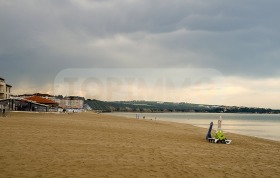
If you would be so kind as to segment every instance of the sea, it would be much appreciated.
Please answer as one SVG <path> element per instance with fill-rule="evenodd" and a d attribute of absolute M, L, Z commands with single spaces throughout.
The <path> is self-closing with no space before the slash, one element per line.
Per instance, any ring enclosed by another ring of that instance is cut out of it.
<path fill-rule="evenodd" d="M 159 121 L 164 121 L 180 123 L 185 123 L 204 128 L 209 128 L 210 122 L 214 122 L 213 130 L 216 130 L 217 126 L 218 119 L 222 116 L 222 128 L 225 133 L 229 132 L 244 135 L 256 137 L 272 140 L 280 141 L 280 114 L 250 114 L 228 113 L 138 113 L 118 112 L 110 113 L 110 114 L 120 116 L 137 119 L 137 118 L 142 119 L 154 120 Z"/>

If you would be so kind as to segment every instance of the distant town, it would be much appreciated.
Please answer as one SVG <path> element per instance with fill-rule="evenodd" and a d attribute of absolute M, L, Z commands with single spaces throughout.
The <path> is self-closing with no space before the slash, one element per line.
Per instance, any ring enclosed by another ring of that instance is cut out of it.
<path fill-rule="evenodd" d="M 84 97 L 76 96 L 68 96 L 58 95 L 56 96 L 48 94 L 39 93 L 29 94 L 13 95 L 11 91 L 12 85 L 6 83 L 4 78 L 0 78 L 0 111 L 20 111 L 43 112 L 80 112 L 90 110 L 100 113 L 101 112 L 190 112 L 213 113 L 250 113 L 273 114 L 279 114 L 280 110 L 276 109 L 264 108 L 247 107 L 233 106 L 213 105 L 203 104 L 196 104 L 184 102 L 177 103 L 171 102 L 147 101 L 104 101 L 93 99 L 85 99 Z"/>

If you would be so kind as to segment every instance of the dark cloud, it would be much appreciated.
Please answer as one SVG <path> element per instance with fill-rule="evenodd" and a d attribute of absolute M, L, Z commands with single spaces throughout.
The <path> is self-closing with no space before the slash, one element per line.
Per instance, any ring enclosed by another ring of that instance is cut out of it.
<path fill-rule="evenodd" d="M 29 78 L 35 83 L 51 82 L 57 73 L 62 70 L 68 68 L 115 67 L 194 67 L 213 68 L 222 72 L 226 75 L 233 76 L 258 77 L 279 77 L 279 59 L 280 54 L 279 45 L 279 24 L 277 20 L 280 14 L 278 8 L 280 4 L 277 0 L 263 1 L 259 0 L 239 1 L 230 2 L 218 0 L 210 1 L 177 0 L 173 1 L 165 0 L 148 1 L 144 0 L 63 0 L 35 1 L 37 0 L 17 1 L 1 0 L 0 5 L 0 63 L 1 75 L 15 81 L 22 80 L 22 77 Z"/>

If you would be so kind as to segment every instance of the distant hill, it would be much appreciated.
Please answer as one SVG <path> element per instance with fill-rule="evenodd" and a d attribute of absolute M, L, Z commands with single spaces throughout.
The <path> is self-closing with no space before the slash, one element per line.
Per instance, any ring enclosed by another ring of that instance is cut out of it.
<path fill-rule="evenodd" d="M 166 102 L 144 101 L 117 101 L 111 102 L 113 101 L 108 101 L 92 100 L 89 99 L 84 102 L 93 110 L 96 110 L 102 112 L 190 112 L 225 113 L 264 113 L 279 114 L 280 110 L 275 110 L 267 108 L 256 108 L 244 107 L 230 106 L 208 105 L 201 104 L 183 103 L 185 102 L 180 103 Z"/>

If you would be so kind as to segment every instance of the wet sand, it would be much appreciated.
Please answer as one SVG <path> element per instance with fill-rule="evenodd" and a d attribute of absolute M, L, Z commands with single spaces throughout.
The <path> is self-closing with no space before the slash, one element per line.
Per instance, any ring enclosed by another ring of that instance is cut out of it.
<path fill-rule="evenodd" d="M 114 178 L 119 177 L 247 177 L 280 177 L 280 142 L 227 133 L 227 138 L 232 139 L 232 144 L 228 145 L 209 143 L 205 141 L 206 129 L 196 127 L 186 124 L 181 124 L 157 121 L 131 119 L 87 112 L 87 113 L 66 114 L 34 113 L 10 113 L 9 117 L 4 118 L 0 117 L 0 177 L 6 178 L 41 177 L 110 177 Z"/>

